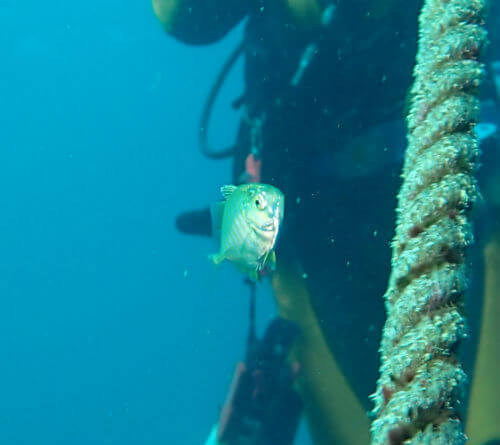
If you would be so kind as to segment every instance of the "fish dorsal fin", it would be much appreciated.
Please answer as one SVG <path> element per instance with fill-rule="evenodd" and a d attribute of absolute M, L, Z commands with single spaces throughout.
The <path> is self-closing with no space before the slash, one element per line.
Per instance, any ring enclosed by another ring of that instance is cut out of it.
<path fill-rule="evenodd" d="M 225 185 L 220 188 L 220 191 L 224 199 L 227 200 L 236 189 L 237 187 L 233 185 Z"/>

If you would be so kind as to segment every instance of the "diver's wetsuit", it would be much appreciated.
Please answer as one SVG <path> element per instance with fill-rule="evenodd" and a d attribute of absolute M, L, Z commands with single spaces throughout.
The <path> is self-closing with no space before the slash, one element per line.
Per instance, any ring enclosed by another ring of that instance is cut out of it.
<path fill-rule="evenodd" d="M 313 36 L 305 34 L 280 19 L 281 15 L 267 9 L 250 17 L 247 27 L 246 72 L 246 104 L 251 116 L 265 115 L 262 137 L 262 182 L 273 184 L 282 190 L 286 197 L 286 215 L 277 254 L 298 256 L 307 274 L 307 280 L 317 312 L 324 315 L 323 327 L 334 351 L 348 375 L 353 377 L 361 400 L 366 400 L 376 380 L 378 342 L 384 317 L 382 296 L 387 282 L 390 263 L 389 241 L 392 235 L 395 203 L 400 169 L 400 161 L 349 180 L 340 180 L 337 174 L 341 166 L 335 164 L 334 153 L 343 149 L 350 137 L 362 135 L 366 130 L 392 119 L 402 119 L 406 92 L 410 84 L 416 46 L 417 14 L 422 2 L 396 2 L 386 16 L 370 9 L 367 2 L 338 1 L 333 21 L 318 43 L 319 50 L 296 88 L 288 85 L 298 65 L 303 50 Z M 243 161 L 250 148 L 243 143 L 236 157 L 234 175 L 236 181 L 243 168 Z M 402 133 L 398 146 L 387 147 L 394 151 L 403 149 L 404 141 Z"/>

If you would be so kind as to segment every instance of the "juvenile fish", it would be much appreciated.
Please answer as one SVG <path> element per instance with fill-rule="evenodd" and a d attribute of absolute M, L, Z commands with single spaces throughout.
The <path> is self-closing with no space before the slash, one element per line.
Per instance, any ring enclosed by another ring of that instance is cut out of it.
<path fill-rule="evenodd" d="M 210 257 L 216 265 L 226 259 L 235 263 L 243 272 L 248 274 L 252 281 L 257 281 L 260 272 L 266 265 L 273 271 L 275 267 L 276 259 L 274 248 L 284 214 L 284 196 L 281 191 L 274 187 L 266 184 L 253 183 L 238 186 L 230 185 L 223 186 L 221 190 L 224 200 L 212 207 L 212 225 L 215 232 L 220 232 L 220 251 Z"/>

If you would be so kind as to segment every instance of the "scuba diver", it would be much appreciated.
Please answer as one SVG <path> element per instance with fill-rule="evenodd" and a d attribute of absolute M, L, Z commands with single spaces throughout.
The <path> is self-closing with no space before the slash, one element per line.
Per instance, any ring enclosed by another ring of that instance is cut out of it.
<path fill-rule="evenodd" d="M 201 117 L 199 136 L 201 152 L 211 159 L 233 158 L 233 184 L 267 183 L 282 191 L 288 204 L 277 250 L 278 262 L 271 278 L 281 321 L 268 329 L 286 332 L 291 325 L 297 332 L 286 346 L 287 356 L 274 357 L 266 369 L 270 376 L 285 375 L 276 388 L 292 388 L 299 396 L 315 444 L 359 445 L 369 443 L 368 395 L 373 391 L 378 368 L 378 346 L 385 315 L 382 297 L 390 271 L 390 243 L 393 232 L 393 220 L 405 143 L 404 115 L 416 51 L 418 14 L 423 1 L 405 2 L 390 0 L 243 0 L 236 2 L 221 0 L 153 0 L 154 12 L 168 33 L 186 44 L 203 45 L 217 41 L 245 18 L 244 40 L 231 53 L 211 91 Z M 267 422 L 276 413 L 263 414 L 262 406 L 253 398 L 262 370 L 248 354 L 246 362 L 239 365 L 219 425 L 212 434 L 213 443 L 262 445 L 268 442 L 260 433 L 271 423 L 279 430 L 279 421 Z M 488 203 L 499 201 L 500 188 L 498 168 L 500 155 L 498 136 L 500 93 L 500 24 L 500 5 L 493 1 L 490 14 L 489 76 L 484 88 L 487 116 L 479 132 L 488 151 L 480 180 L 485 184 Z M 245 90 L 232 104 L 242 115 L 236 142 L 232 146 L 216 149 L 208 143 L 211 107 L 228 72 L 240 56 L 245 59 Z M 500 438 L 500 413 L 500 404 L 494 403 L 500 394 L 500 380 L 487 375 L 488 383 L 474 379 L 466 429 L 473 445 Z M 175 223 L 182 233 L 210 236 L 215 230 L 208 208 L 181 213 Z M 500 228 L 498 223 L 484 224 L 481 218 L 479 247 L 492 246 L 484 257 L 485 276 L 500 263 Z M 494 344 L 485 353 L 479 344 L 474 374 L 500 356 L 499 347 Z M 484 287 L 494 303 L 489 312 L 500 317 L 500 289 L 486 280 Z M 480 338 L 499 338 L 492 321 L 483 316 Z M 254 340 L 252 350 L 267 349 L 281 337 L 266 334 L 261 341 Z M 492 221 L 498 221 L 500 205 L 488 205 Z M 289 392 L 278 390 L 276 406 L 291 396 Z M 290 410 L 290 424 L 295 426 L 296 411 Z M 290 443 L 290 432 L 283 432 L 284 444 Z M 252 433 L 243 433 L 250 424 L 256 426 Z M 486 394 L 474 388 L 489 388 Z M 293 372 L 295 362 L 301 371 Z M 480 357 L 489 357 L 485 365 Z"/>
<path fill-rule="evenodd" d="M 292 386 L 300 370 L 297 362 L 288 363 L 287 359 L 291 348 L 300 333 L 297 326 L 291 321 L 278 317 L 271 322 L 261 339 L 256 338 L 255 327 L 255 283 L 248 281 L 251 288 L 249 328 L 246 349 L 245 360 L 237 364 L 230 390 L 221 412 L 219 421 L 206 445 L 228 444 L 235 445 L 292 445 L 302 412 L 302 401 Z"/>

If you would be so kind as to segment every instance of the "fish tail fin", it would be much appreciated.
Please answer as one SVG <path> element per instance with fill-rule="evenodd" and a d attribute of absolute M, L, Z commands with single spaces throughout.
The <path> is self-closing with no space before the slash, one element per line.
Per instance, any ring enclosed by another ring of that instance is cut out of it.
<path fill-rule="evenodd" d="M 225 203 L 223 200 L 222 202 L 218 202 L 210 206 L 210 211 L 212 230 L 212 234 L 216 240 L 219 240 L 221 235 L 223 218 Z"/>

